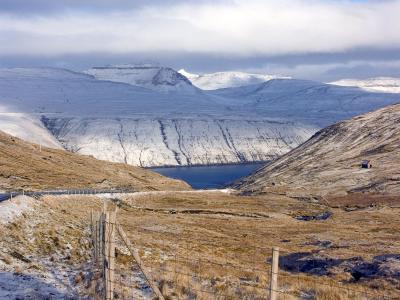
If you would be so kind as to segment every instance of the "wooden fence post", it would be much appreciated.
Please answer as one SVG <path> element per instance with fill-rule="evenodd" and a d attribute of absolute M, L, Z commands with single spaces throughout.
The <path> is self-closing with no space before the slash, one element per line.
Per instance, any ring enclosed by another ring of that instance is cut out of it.
<path fill-rule="evenodd" d="M 104 235 L 104 223 L 105 217 L 104 213 L 101 213 L 99 218 L 98 221 L 98 247 L 97 251 L 98 255 L 97 257 L 102 267 L 103 266 L 105 253 L 104 250 L 104 240 L 105 242 Z"/>
<path fill-rule="evenodd" d="M 277 300 L 278 282 L 279 260 L 279 248 L 275 246 L 272 250 L 272 260 L 271 269 L 270 288 L 270 300 Z"/>
<path fill-rule="evenodd" d="M 105 236 L 104 251 L 105 255 L 104 259 L 105 283 L 105 300 L 112 300 L 114 293 L 114 279 L 115 257 L 115 243 L 114 239 L 115 223 L 115 212 L 106 212 L 105 216 L 105 220 L 104 224 L 105 224 L 104 232 Z"/>
<path fill-rule="evenodd" d="M 99 257 L 100 255 L 99 250 L 99 246 L 100 240 L 99 242 L 100 234 L 99 236 L 100 220 L 100 214 L 97 212 L 93 212 L 93 209 L 91 212 L 91 223 L 92 233 L 93 253 L 93 258 L 96 266 L 97 265 L 98 265 Z"/>

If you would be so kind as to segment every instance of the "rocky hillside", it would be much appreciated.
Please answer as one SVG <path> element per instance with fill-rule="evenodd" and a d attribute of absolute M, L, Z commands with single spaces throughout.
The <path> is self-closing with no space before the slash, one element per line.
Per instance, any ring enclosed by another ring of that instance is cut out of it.
<path fill-rule="evenodd" d="M 307 197 L 314 196 L 318 198 L 325 195 L 327 200 L 330 196 L 359 195 L 366 192 L 386 196 L 400 195 L 400 105 L 397 104 L 338 123 L 321 130 L 305 143 L 277 160 L 261 169 L 249 177 L 237 183 L 236 187 L 246 193 L 260 193 L 264 192 L 283 193 L 298 197 Z M 373 168 L 365 169 L 360 167 L 363 160 L 369 160 Z"/>
<path fill-rule="evenodd" d="M 32 190 L 51 189 L 74 188 L 99 188 L 103 189 L 112 188 L 125 188 L 139 190 L 180 190 L 191 188 L 185 183 L 177 180 L 173 180 L 150 171 L 120 163 L 112 163 L 101 161 L 91 157 L 71 153 L 66 151 L 42 147 L 36 144 L 32 144 L 6 134 L 0 131 L 0 190 L 12 190 L 19 189 Z"/>

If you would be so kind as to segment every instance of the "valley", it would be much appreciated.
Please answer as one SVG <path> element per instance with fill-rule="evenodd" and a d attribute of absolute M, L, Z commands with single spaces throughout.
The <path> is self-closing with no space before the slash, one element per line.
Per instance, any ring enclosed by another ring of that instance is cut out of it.
<path fill-rule="evenodd" d="M 312 0 L 218 0 L 212 1 L 156 0 L 0 0 L 0 300 L 400 300 L 400 33 L 400 0 Z"/>
<path fill-rule="evenodd" d="M 4 133 L 0 135 L 1 148 L 0 183 L 3 190 L 31 190 L 85 188 L 105 189 L 126 188 L 131 192 L 114 194 L 82 195 L 21 195 L 0 203 L 0 230 L 5 233 L 0 238 L 0 297 L 13 298 L 40 297 L 95 299 L 102 295 L 102 272 L 94 262 L 92 213 L 116 211 L 117 221 L 134 248 L 133 252 L 116 237 L 115 280 L 120 283 L 113 288 L 114 297 L 149 299 L 154 298 L 154 284 L 166 299 L 267 299 L 270 295 L 272 248 L 279 247 L 277 299 L 338 299 L 342 300 L 395 299 L 399 297 L 400 244 L 397 237 L 400 194 L 397 180 L 398 158 L 398 121 L 400 104 L 393 105 L 326 127 L 300 146 L 233 184 L 230 189 L 210 190 L 193 190 L 186 182 L 167 178 L 154 172 L 122 163 L 112 163 L 79 154 L 29 143 Z M 360 159 L 371 159 L 373 168 L 361 169 Z M 63 122 L 57 129 L 60 136 L 69 125 Z M 55 126 L 59 120 L 45 119 L 43 124 Z"/>

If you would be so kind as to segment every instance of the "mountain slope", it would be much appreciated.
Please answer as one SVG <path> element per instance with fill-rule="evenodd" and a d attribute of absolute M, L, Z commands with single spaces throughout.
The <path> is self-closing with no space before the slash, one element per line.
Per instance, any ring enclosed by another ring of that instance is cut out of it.
<path fill-rule="evenodd" d="M 100 80 L 106 80 L 125 83 L 150 89 L 164 93 L 185 93 L 194 94 L 200 92 L 186 77 L 170 68 L 151 65 L 115 65 L 117 66 L 94 67 L 84 72 Z"/>
<path fill-rule="evenodd" d="M 382 77 L 372 78 L 362 80 L 356 79 L 343 79 L 330 83 L 341 86 L 350 86 L 359 87 L 365 90 L 373 92 L 400 93 L 400 78 Z"/>
<path fill-rule="evenodd" d="M 203 90 L 214 90 L 223 88 L 227 88 L 244 86 L 264 82 L 272 79 L 279 78 L 286 78 L 281 76 L 258 74 L 233 71 L 219 72 L 199 75 L 190 73 L 181 68 L 178 72 L 189 79 L 194 85 Z"/>
<path fill-rule="evenodd" d="M 144 190 L 169 189 L 173 190 L 182 189 L 190 189 L 186 183 L 176 180 L 170 179 L 153 172 L 136 167 L 97 160 L 92 157 L 79 155 L 62 150 L 58 150 L 44 147 L 40 148 L 39 145 L 29 143 L 6 134 L 0 131 L 0 190 L 9 190 L 22 189 L 29 190 L 75 188 L 125 188 L 139 190 Z"/>
<path fill-rule="evenodd" d="M 274 192 L 303 197 L 337 196 L 360 192 L 385 195 L 400 195 L 400 103 L 332 125 L 320 131 L 309 140 L 294 150 L 256 172 L 249 177 L 237 183 L 236 187 L 247 193 Z M 362 160 L 371 160 L 372 168 L 363 170 L 360 165 Z"/>
<path fill-rule="evenodd" d="M 273 79 L 269 81 L 259 84 L 242 87 L 217 90 L 209 93 L 220 98 L 220 104 L 227 104 L 225 99 L 229 99 L 230 105 L 245 105 L 248 110 L 258 111 L 264 115 L 281 117 L 281 118 L 316 124 L 321 128 L 338 121 L 350 118 L 359 114 L 373 110 L 391 104 L 400 102 L 400 94 L 378 93 L 370 93 L 355 87 L 342 87 L 308 80 L 288 79 Z"/>
<path fill-rule="evenodd" d="M 36 143 L 40 145 L 57 149 L 62 149 L 63 147 L 53 135 L 49 132 L 41 121 L 37 117 L 19 113 L 0 113 L 0 130 L 6 133 L 11 135 L 16 136 L 26 141 Z"/>

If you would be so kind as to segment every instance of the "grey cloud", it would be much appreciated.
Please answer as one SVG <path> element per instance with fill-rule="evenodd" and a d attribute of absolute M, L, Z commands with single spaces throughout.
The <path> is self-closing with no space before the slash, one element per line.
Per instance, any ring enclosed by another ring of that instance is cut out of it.
<path fill-rule="evenodd" d="M 34 15 L 59 14 L 63 13 L 66 11 L 74 11 L 94 13 L 99 12 L 109 12 L 130 10 L 147 6 L 167 6 L 179 3 L 191 3 L 208 2 L 205 0 L 150 0 L 152 1 L 146 0 L 0 0 L 0 13 L 5 13 L 19 15 L 23 14 Z"/>

